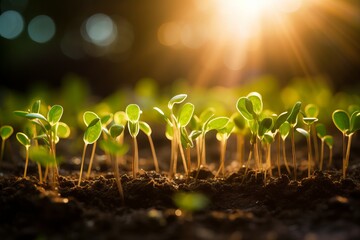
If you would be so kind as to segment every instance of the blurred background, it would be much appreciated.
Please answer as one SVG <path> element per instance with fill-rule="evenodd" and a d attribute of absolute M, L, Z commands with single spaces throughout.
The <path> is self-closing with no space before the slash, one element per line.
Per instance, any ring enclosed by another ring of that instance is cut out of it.
<path fill-rule="evenodd" d="M 189 86 L 206 88 L 215 86 L 238 87 L 255 82 L 265 76 L 270 76 L 276 80 L 279 87 L 285 87 L 292 79 L 297 78 L 312 84 L 320 77 L 335 91 L 359 91 L 360 71 L 360 1 L 356 0 L 159 0 L 116 0 L 101 1 L 97 0 L 59 1 L 17 0 L 1 0 L 0 31 L 0 66 L 1 92 L 12 91 L 27 92 L 35 86 L 45 86 L 52 89 L 59 89 L 65 79 L 77 78 L 86 83 L 91 93 L 100 96 L 107 96 L 124 87 L 133 88 L 142 78 L 150 78 L 161 87 L 183 81 Z"/>

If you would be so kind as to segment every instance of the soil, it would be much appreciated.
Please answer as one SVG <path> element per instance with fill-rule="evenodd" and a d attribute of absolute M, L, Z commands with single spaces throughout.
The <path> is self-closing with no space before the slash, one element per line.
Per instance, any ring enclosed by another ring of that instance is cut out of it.
<path fill-rule="evenodd" d="M 307 171 L 298 169 L 299 180 L 295 181 L 286 174 L 277 177 L 277 169 L 273 168 L 274 176 L 268 177 L 264 185 L 264 175 L 250 170 L 246 172 L 244 168 L 232 172 L 221 178 L 215 178 L 212 171 L 206 168 L 202 168 L 196 181 L 196 171 L 191 172 L 189 179 L 178 174 L 174 179 L 169 179 L 164 172 L 160 174 L 149 170 L 142 170 L 134 180 L 129 173 L 122 172 L 122 182 L 125 198 L 125 205 L 121 206 L 119 194 L 111 169 L 99 166 L 90 179 L 82 181 L 81 186 L 77 186 L 78 176 L 78 168 L 70 164 L 61 166 L 56 190 L 47 184 L 40 184 L 37 178 L 35 164 L 30 164 L 28 178 L 21 177 L 24 165 L 2 162 L 0 169 L 0 239 L 173 239 L 202 239 L 206 240 L 231 239 L 304 239 L 308 240 L 319 239 L 360 239 L 360 164 L 352 158 L 347 178 L 342 180 L 339 168 L 323 171 L 314 171 L 311 177 L 307 178 Z M 201 193 L 209 199 L 209 205 L 204 209 L 192 212 L 179 211 L 173 200 L 174 194 L 178 192 L 194 192 Z M 287 172 L 283 165 L 282 174 Z"/>

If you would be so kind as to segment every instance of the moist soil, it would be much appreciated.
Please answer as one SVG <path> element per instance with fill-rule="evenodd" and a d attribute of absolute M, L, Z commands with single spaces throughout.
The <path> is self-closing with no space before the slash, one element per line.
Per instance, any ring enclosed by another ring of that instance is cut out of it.
<path fill-rule="evenodd" d="M 123 190 L 126 204 L 122 205 L 112 169 L 106 164 L 95 166 L 90 178 L 82 181 L 78 187 L 79 166 L 71 163 L 61 165 L 56 188 L 46 183 L 39 183 L 35 163 L 30 163 L 27 178 L 20 177 L 24 169 L 23 162 L 3 161 L 0 165 L 0 239 L 157 239 L 202 239 L 207 240 L 230 239 L 304 239 L 308 240 L 319 239 L 360 239 L 360 169 L 358 149 L 354 146 L 346 179 L 341 178 L 341 156 L 334 154 L 334 168 L 323 171 L 312 171 L 311 177 L 307 177 L 307 170 L 299 164 L 297 182 L 287 173 L 286 168 L 282 165 L 280 177 L 275 166 L 272 171 L 274 175 L 265 177 L 263 173 L 257 173 L 251 169 L 228 170 L 233 164 L 229 164 L 225 177 L 215 177 L 216 167 L 202 168 L 196 178 L 197 170 L 192 170 L 189 177 L 178 175 L 171 179 L 167 177 L 166 172 L 157 173 L 150 170 L 141 170 L 134 180 L 129 169 L 120 166 Z M 179 210 L 173 199 L 175 194 L 181 192 L 194 192 L 203 194 L 210 202 L 204 209 L 192 212 Z M 128 160 L 127 166 L 131 166 L 131 160 Z"/>

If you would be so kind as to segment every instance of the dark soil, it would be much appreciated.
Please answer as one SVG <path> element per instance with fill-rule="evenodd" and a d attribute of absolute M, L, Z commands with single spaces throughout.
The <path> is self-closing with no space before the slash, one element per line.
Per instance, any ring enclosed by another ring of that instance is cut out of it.
<path fill-rule="evenodd" d="M 340 177 L 340 171 L 315 172 L 311 178 L 303 178 L 298 181 L 293 181 L 286 175 L 270 178 L 264 186 L 264 176 L 250 171 L 245 175 L 242 169 L 223 178 L 214 178 L 212 172 L 202 168 L 197 181 L 192 177 L 188 179 L 175 178 L 171 180 L 165 176 L 151 171 L 142 171 L 136 180 L 123 173 L 122 180 L 125 197 L 125 206 L 120 205 L 120 198 L 113 175 L 109 173 L 96 174 L 93 178 L 83 181 L 80 187 L 77 186 L 77 173 L 60 175 L 57 192 L 46 184 L 39 184 L 35 174 L 27 179 L 4 172 L 0 177 L 0 239 L 178 239 L 314 239 L 360 239 L 360 166 L 352 166 L 349 170 L 349 177 L 343 181 Z M 204 210 L 179 214 L 172 198 L 176 192 L 198 192 L 203 194 L 210 200 L 210 204 Z M 197 175 L 193 171 L 192 176 Z"/>

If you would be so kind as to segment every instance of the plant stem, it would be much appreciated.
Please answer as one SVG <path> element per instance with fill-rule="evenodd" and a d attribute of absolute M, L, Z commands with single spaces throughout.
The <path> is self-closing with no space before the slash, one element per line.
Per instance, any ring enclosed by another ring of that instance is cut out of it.
<path fill-rule="evenodd" d="M 324 147 L 325 143 L 323 137 L 321 140 L 321 144 L 320 159 L 320 164 L 319 168 L 321 172 L 323 168 L 323 163 L 324 151 Z"/>
<path fill-rule="evenodd" d="M 243 163 L 244 153 L 244 136 L 241 134 L 237 134 L 237 159 L 240 167 L 242 167 Z"/>
<path fill-rule="evenodd" d="M 344 180 L 346 178 L 346 174 L 349 163 L 350 151 L 352 139 L 352 134 L 351 134 L 349 135 L 348 136 L 348 140 L 346 152 L 346 156 L 345 161 L 343 167 L 343 176 Z"/>
<path fill-rule="evenodd" d="M 38 171 L 39 178 L 39 182 L 41 183 L 43 182 L 42 171 L 41 164 L 39 163 L 37 163 Z M 34 144 L 37 148 L 38 146 L 38 140 L 36 139 L 37 135 L 36 129 L 36 125 L 34 123 L 33 127 L 34 135 Z"/>
<path fill-rule="evenodd" d="M 329 163 L 328 167 L 329 169 L 332 165 L 332 161 L 333 155 L 332 147 L 330 147 L 329 150 Z"/>
<path fill-rule="evenodd" d="M 187 176 L 188 176 L 188 170 L 185 156 L 184 151 L 182 146 L 181 141 L 178 141 L 178 145 L 180 152 L 180 154 L 182 159 L 184 170 Z"/>
<path fill-rule="evenodd" d="M 138 172 L 139 167 L 138 158 L 138 146 L 136 137 L 133 137 L 133 160 L 132 167 L 133 171 L 132 175 L 133 173 L 133 178 L 135 179 Z"/>
<path fill-rule="evenodd" d="M 314 147 L 314 151 L 315 155 L 314 162 L 318 163 L 319 161 L 319 146 L 317 138 L 317 134 L 315 126 L 315 124 L 311 124 L 311 132 L 312 140 Z"/>
<path fill-rule="evenodd" d="M 89 163 L 87 174 L 86 178 L 89 179 L 92 167 L 93 161 L 95 155 L 95 151 L 97 143 L 96 140 L 93 144 L 92 150 Z"/>
<path fill-rule="evenodd" d="M 277 148 L 276 154 L 277 152 L 277 160 L 278 174 L 279 178 L 281 175 L 280 160 L 280 151 L 281 141 L 281 137 L 279 133 L 278 132 L 277 139 L 277 146 L 276 150 Z"/>
<path fill-rule="evenodd" d="M 309 178 L 311 174 L 310 175 L 311 171 L 311 164 L 312 160 L 311 147 L 311 137 L 309 137 L 311 136 L 307 137 L 308 153 L 308 178 Z"/>
<path fill-rule="evenodd" d="M 188 170 L 190 174 L 191 171 L 191 149 L 192 148 L 188 147 L 186 149 L 186 155 Z"/>
<path fill-rule="evenodd" d="M 1 148 L 0 161 L 1 162 L 3 158 L 5 145 L 5 140 L 3 139 L 1 144 Z"/>
<path fill-rule="evenodd" d="M 220 171 L 223 177 L 225 174 L 225 159 L 226 145 L 226 141 L 227 143 L 226 139 L 222 139 L 220 142 L 220 165 L 218 170 L 215 176 L 216 178 L 220 173 Z"/>
<path fill-rule="evenodd" d="M 81 182 L 83 170 L 84 164 L 85 155 L 87 146 L 89 144 L 85 143 L 84 145 L 82 157 L 81 162 L 80 172 L 79 175 L 78 185 L 79 187 Z"/>
<path fill-rule="evenodd" d="M 27 146 L 26 149 L 26 155 L 25 164 L 24 173 L 23 177 L 26 178 L 27 174 L 28 163 L 29 157 L 29 150 Z"/>
<path fill-rule="evenodd" d="M 42 183 L 43 181 L 42 175 L 42 171 L 40 163 L 37 163 L 38 171 L 39 179 L 39 183 Z"/>
<path fill-rule="evenodd" d="M 292 151 L 293 164 L 294 172 L 294 180 L 298 179 L 297 178 L 297 171 L 296 154 L 295 144 L 294 133 L 294 127 L 291 127 L 291 135 Z"/>
<path fill-rule="evenodd" d="M 113 163 L 114 173 L 116 182 L 120 197 L 121 205 L 122 207 L 124 204 L 124 195 L 122 186 L 121 181 L 121 179 L 119 171 L 117 157 L 113 158 L 110 156 L 111 159 Z"/>
<path fill-rule="evenodd" d="M 159 173 L 160 171 L 158 162 L 156 154 L 155 149 L 151 135 L 148 135 L 148 138 L 152 154 L 154 162 L 155 170 L 155 171 Z"/>
<path fill-rule="evenodd" d="M 271 145 L 272 144 L 268 143 L 266 148 L 267 150 L 266 163 L 266 167 L 269 169 L 270 177 L 272 177 L 272 171 L 271 156 Z"/>
<path fill-rule="evenodd" d="M 286 149 L 285 140 L 282 140 L 282 150 L 284 163 L 288 173 L 290 176 L 291 172 L 287 161 L 286 153 Z"/>

